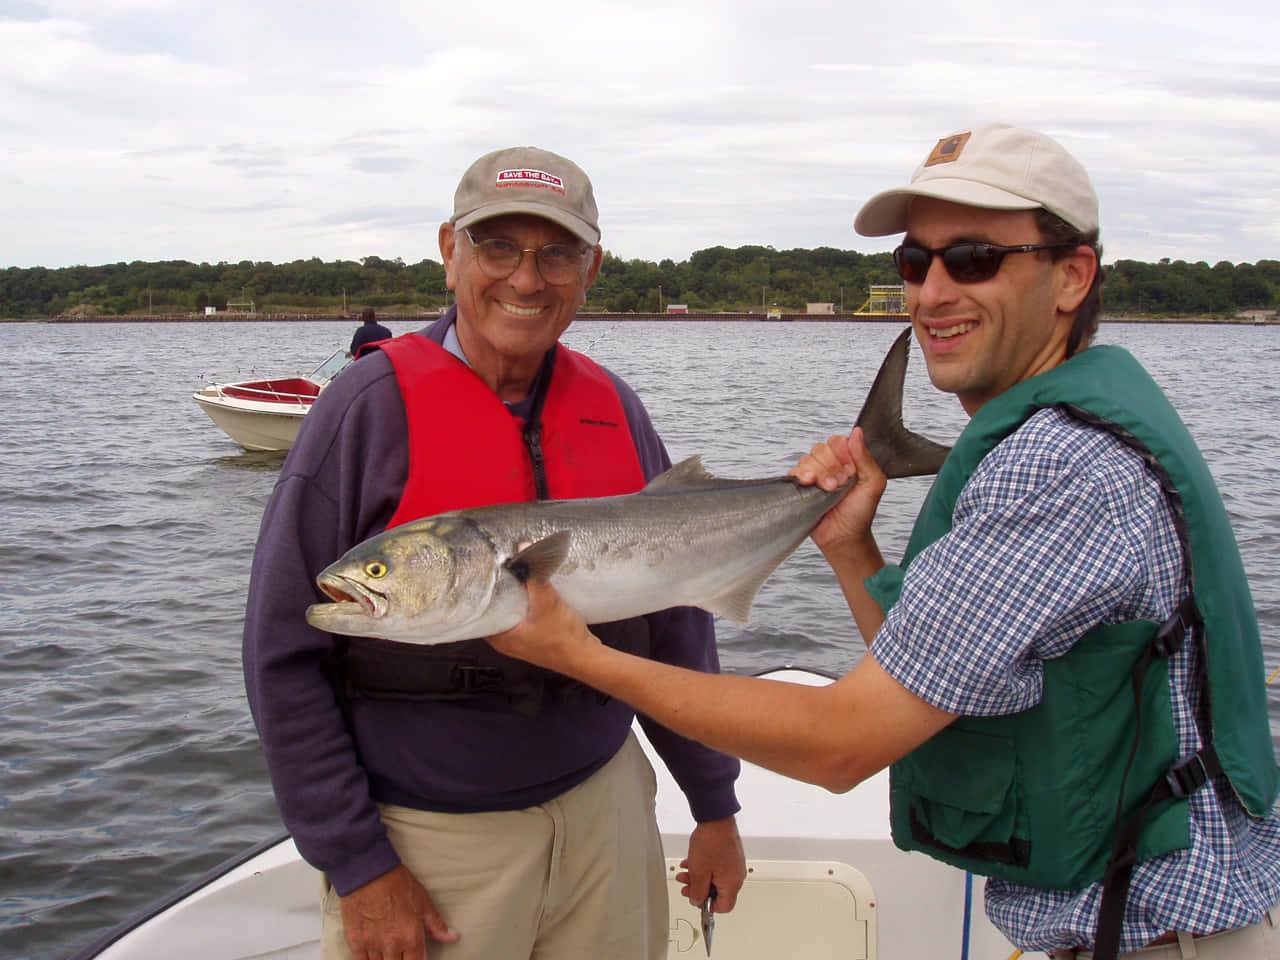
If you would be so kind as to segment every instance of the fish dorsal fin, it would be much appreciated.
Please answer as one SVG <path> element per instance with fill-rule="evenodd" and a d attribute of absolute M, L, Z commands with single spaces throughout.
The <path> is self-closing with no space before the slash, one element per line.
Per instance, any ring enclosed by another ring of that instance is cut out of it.
<path fill-rule="evenodd" d="M 744 479 L 729 479 L 715 476 L 702 465 L 700 456 L 696 455 L 688 458 L 652 479 L 639 493 L 646 495 L 666 495 L 723 489 L 738 489 L 751 486 L 765 486 L 775 484 L 780 480 L 790 480 L 786 477 Z"/>
<path fill-rule="evenodd" d="M 883 361 L 856 422 L 862 428 L 870 451 L 876 462 L 889 478 L 936 474 L 950 449 L 907 429 L 902 421 L 902 398 L 912 330 L 909 326 L 896 340 Z"/>
<path fill-rule="evenodd" d="M 694 455 L 682 461 L 651 480 L 643 489 L 643 493 L 659 493 L 672 492 L 716 483 L 717 479 L 703 466 L 700 455 Z"/>
<path fill-rule="evenodd" d="M 567 555 L 571 540 L 571 533 L 567 531 L 560 531 L 544 538 L 519 551 L 505 563 L 506 568 L 522 583 L 532 580 L 544 582 L 550 579 L 563 563 Z"/>

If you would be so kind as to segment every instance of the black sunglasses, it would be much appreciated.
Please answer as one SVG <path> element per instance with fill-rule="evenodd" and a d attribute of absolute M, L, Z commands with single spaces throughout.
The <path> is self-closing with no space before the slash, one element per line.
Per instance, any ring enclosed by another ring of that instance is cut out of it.
<path fill-rule="evenodd" d="M 940 255 L 945 269 L 951 278 L 957 283 L 975 283 L 989 280 L 997 274 L 1006 254 L 1075 247 L 1076 243 L 1060 243 L 1007 246 L 981 242 L 959 242 L 940 248 L 930 248 L 912 243 L 904 243 L 893 251 L 894 265 L 901 278 L 908 283 L 919 284 L 924 282 L 934 257 Z"/>

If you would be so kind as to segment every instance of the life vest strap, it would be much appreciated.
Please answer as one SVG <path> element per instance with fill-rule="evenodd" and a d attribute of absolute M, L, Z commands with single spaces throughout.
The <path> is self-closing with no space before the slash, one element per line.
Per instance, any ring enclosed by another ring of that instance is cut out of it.
<path fill-rule="evenodd" d="M 1154 787 L 1142 807 L 1126 822 L 1122 822 L 1124 788 L 1122 780 L 1112 852 L 1103 880 L 1103 889 L 1093 952 L 1094 960 L 1113 960 L 1117 957 L 1125 907 L 1133 869 L 1137 861 L 1138 843 L 1147 813 L 1156 803 L 1171 798 L 1183 799 L 1223 771 L 1208 731 L 1201 725 L 1202 749 L 1188 759 L 1172 767 Z M 1189 593 L 1160 627 L 1132 672 L 1137 715 L 1133 745 L 1125 772 L 1125 780 L 1137 753 L 1141 737 L 1141 694 L 1147 668 L 1156 659 L 1167 659 L 1182 648 L 1189 630 L 1200 622 L 1193 595 Z M 1207 690 L 1206 668 L 1203 657 L 1197 661 L 1200 678 Z"/>

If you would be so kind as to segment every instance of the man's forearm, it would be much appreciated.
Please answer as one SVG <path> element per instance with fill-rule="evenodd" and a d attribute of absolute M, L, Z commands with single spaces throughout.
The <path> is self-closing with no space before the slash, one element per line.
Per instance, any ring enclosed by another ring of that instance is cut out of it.
<path fill-rule="evenodd" d="M 878 603 L 871 597 L 864 584 L 865 579 L 879 572 L 885 565 L 882 555 L 874 538 L 870 536 L 855 548 L 848 548 L 838 553 L 824 553 L 837 578 L 844 596 L 865 644 L 869 647 L 884 620 L 884 612 Z"/>
<path fill-rule="evenodd" d="M 841 792 L 871 776 L 906 751 L 898 745 L 903 733 L 893 726 L 894 706 L 883 699 L 896 694 L 865 682 L 869 671 L 884 675 L 868 656 L 852 673 L 833 684 L 818 687 L 753 677 L 707 674 L 655 662 L 600 645 L 576 652 L 572 662 L 556 668 L 629 704 L 678 733 L 781 774 Z M 927 736 L 948 722 L 942 718 Z"/>
<path fill-rule="evenodd" d="M 919 745 L 953 720 L 954 716 L 928 704 L 888 675 L 869 653 L 847 675 L 828 685 L 817 687 L 749 677 L 705 673 L 660 663 L 604 646 L 548 583 L 529 580 L 530 612 L 513 630 L 488 638 L 496 649 L 575 678 L 626 703 L 676 733 L 793 778 L 822 785 L 834 791 L 847 790 Z"/>

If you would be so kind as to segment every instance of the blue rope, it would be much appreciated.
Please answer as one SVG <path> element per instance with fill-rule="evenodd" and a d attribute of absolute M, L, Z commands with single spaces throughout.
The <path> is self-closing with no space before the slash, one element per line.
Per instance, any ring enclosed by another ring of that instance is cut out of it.
<path fill-rule="evenodd" d="M 971 920 L 973 875 L 970 871 L 965 873 L 965 896 L 963 918 L 963 928 L 961 960 L 968 960 L 969 954 Z"/>

